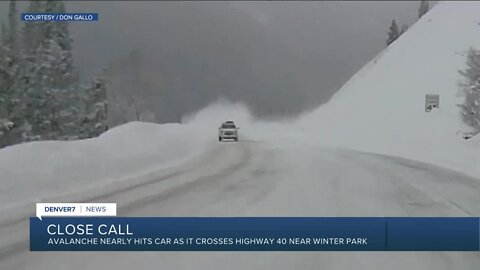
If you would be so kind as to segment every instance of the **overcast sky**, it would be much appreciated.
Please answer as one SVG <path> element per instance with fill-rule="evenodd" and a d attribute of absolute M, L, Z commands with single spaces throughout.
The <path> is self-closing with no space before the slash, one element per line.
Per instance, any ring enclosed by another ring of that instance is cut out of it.
<path fill-rule="evenodd" d="M 163 40 L 161 30 L 166 28 L 185 27 L 176 23 L 176 19 L 181 22 L 189 21 L 178 17 L 195 15 L 191 7 L 200 5 L 212 9 L 212 12 L 229 12 L 229 8 L 236 8 L 245 12 L 245 16 L 249 16 L 267 32 L 274 35 L 290 47 L 291 51 L 301 54 L 315 53 L 328 59 L 335 57 L 342 66 L 334 80 L 343 79 L 385 47 L 386 31 L 393 17 L 401 24 L 414 22 L 417 15 L 418 1 L 297 1 L 263 2 L 259 1 L 221 2 L 165 2 L 161 1 L 133 2 L 124 1 L 120 2 L 93 2 L 87 1 L 82 3 L 77 2 L 69 3 L 70 11 L 88 11 L 100 13 L 100 22 L 91 24 L 83 23 L 72 24 L 72 32 L 76 41 L 75 47 L 79 65 L 87 67 L 96 66 L 114 56 L 123 53 L 130 48 L 147 46 L 161 48 Z M 328 61 L 320 65 L 320 73 L 331 68 Z M 203 10 L 197 16 L 210 15 Z M 205 28 L 210 23 L 205 17 Z M 218 33 L 226 35 L 233 35 L 236 33 Z M 225 24 L 223 20 L 214 23 Z M 245 26 L 250 28 L 253 24 Z"/>
<path fill-rule="evenodd" d="M 182 84 L 187 94 L 193 93 L 206 98 L 194 106 L 186 106 L 185 111 L 196 109 L 217 96 L 253 103 L 257 106 L 285 106 L 296 107 L 313 106 L 327 100 L 335 90 L 377 53 L 385 48 L 386 30 L 394 17 L 400 25 L 415 23 L 419 1 L 283 1 L 277 2 L 245 1 L 234 2 L 224 1 L 205 2 L 125 1 L 85 1 L 81 2 L 68 2 L 67 7 L 69 12 L 99 12 L 100 22 L 71 22 L 71 32 L 75 40 L 74 47 L 75 60 L 83 79 L 87 79 L 100 68 L 125 57 L 133 50 L 141 50 L 148 59 L 150 69 L 184 80 L 191 80 L 193 84 Z M 6 21 L 7 2 L 0 2 L 1 18 Z M 204 67 L 210 72 L 199 71 L 191 65 Z M 197 77 L 202 77 L 202 81 L 194 82 Z M 272 96 L 278 96 L 276 101 L 272 101 Z"/>

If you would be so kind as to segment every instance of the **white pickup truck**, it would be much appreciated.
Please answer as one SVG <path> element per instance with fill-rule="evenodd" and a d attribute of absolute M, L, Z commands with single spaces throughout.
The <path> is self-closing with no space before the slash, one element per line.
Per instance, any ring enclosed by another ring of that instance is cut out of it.
<path fill-rule="evenodd" d="M 218 137 L 219 141 L 223 141 L 225 139 L 233 139 L 234 141 L 238 141 L 238 131 L 239 127 L 237 127 L 233 121 L 224 121 L 219 128 L 219 130 Z"/>

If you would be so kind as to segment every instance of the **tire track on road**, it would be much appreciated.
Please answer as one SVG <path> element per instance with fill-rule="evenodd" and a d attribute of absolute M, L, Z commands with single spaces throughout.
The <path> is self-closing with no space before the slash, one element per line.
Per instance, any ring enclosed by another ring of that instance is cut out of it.
<path fill-rule="evenodd" d="M 200 157 L 192 161 L 188 161 L 181 167 L 187 167 L 167 174 L 163 176 L 144 181 L 105 192 L 99 195 L 88 197 L 80 202 L 88 202 L 105 201 L 113 197 L 120 195 L 128 197 L 128 193 L 133 192 L 142 188 L 158 185 L 165 181 L 177 178 L 193 171 L 201 169 L 203 165 L 211 163 L 221 164 L 226 161 L 221 158 L 224 156 L 220 154 L 224 151 L 223 147 L 219 145 L 215 145 L 213 151 L 208 151 Z M 157 196 L 149 196 L 131 202 L 123 206 L 118 207 L 117 213 L 127 213 L 139 208 L 155 202 L 159 200 L 165 200 L 170 198 L 175 195 L 201 184 L 195 180 L 190 183 L 175 187 L 168 191 L 160 198 Z M 28 251 L 28 237 L 29 233 L 24 231 L 20 234 L 15 235 L 25 235 L 25 238 L 17 242 L 9 243 L 5 246 L 0 248 L 0 263 L 4 260 L 19 255 L 24 251 Z M 218 173 L 201 177 L 200 180 L 212 177 L 217 180 L 223 175 L 227 175 L 242 168 L 247 162 L 251 154 L 248 144 L 243 150 L 248 149 L 242 159 L 238 162 L 223 169 Z M 25 230 L 21 228 L 28 228 L 29 221 L 27 217 L 6 223 L 3 223 L 1 229 L 5 231 L 7 223 L 9 227 L 20 227 L 16 230 Z"/>
<path fill-rule="evenodd" d="M 214 185 L 214 184 L 224 180 L 225 178 L 230 177 L 236 173 L 242 171 L 243 168 L 248 167 L 252 159 L 252 150 L 250 144 L 238 144 L 242 146 L 240 160 L 221 169 L 217 172 L 200 176 L 194 176 L 192 180 L 173 188 L 159 194 L 153 194 L 128 203 L 128 204 L 119 208 L 119 212 L 123 214 L 130 213 L 140 208 L 174 198 L 177 198 L 186 194 L 189 192 L 193 192 L 200 187 L 207 185 Z"/>

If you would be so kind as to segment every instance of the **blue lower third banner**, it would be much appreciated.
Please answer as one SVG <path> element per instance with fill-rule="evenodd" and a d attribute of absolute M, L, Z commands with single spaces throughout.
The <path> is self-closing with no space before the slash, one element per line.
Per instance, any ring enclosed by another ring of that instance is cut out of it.
<path fill-rule="evenodd" d="M 30 251 L 37 251 L 480 251 L 480 218 L 357 218 L 343 217 L 339 218 L 315 217 L 234 217 L 225 218 L 205 217 L 195 218 L 185 217 L 173 218 L 151 217 L 104 217 L 46 218 L 40 219 L 34 217 L 30 219 Z"/>

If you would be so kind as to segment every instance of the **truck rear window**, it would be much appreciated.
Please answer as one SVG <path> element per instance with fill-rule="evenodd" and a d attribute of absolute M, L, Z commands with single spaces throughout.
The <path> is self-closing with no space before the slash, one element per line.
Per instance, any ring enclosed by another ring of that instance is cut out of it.
<path fill-rule="evenodd" d="M 234 129 L 235 129 L 235 125 L 233 124 L 222 124 L 221 128 Z"/>

